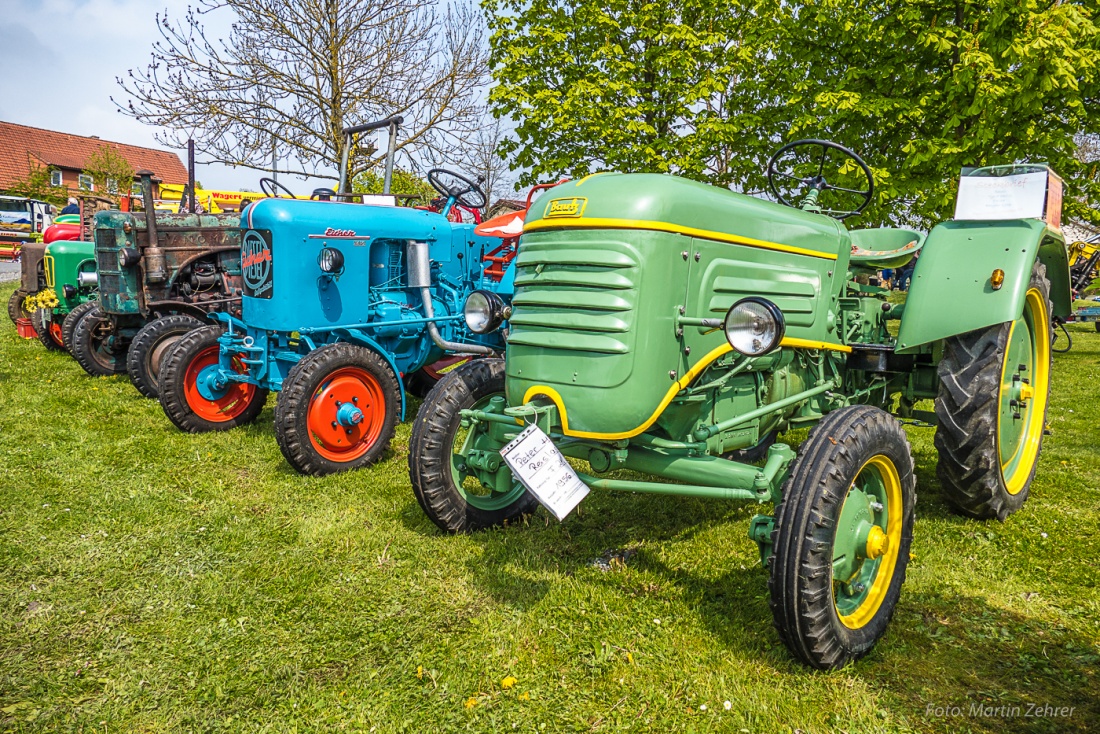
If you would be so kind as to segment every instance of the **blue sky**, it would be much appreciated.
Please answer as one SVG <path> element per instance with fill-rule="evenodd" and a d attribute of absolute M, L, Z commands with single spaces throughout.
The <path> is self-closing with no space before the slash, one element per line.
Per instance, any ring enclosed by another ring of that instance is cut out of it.
<path fill-rule="evenodd" d="M 150 147 L 162 147 L 154 139 L 154 129 L 121 114 L 109 97 L 126 99 L 115 80 L 132 68 L 142 68 L 149 63 L 152 44 L 157 37 L 155 14 L 166 9 L 172 18 L 181 18 L 188 2 L 182 0 L 0 0 L 0 48 L 5 49 L 0 67 L 0 120 Z M 197 177 L 207 187 L 229 189 L 257 189 L 261 172 L 218 165 L 198 166 Z M 307 182 L 287 176 L 279 178 L 297 193 L 307 193 L 315 186 L 331 183 Z"/>

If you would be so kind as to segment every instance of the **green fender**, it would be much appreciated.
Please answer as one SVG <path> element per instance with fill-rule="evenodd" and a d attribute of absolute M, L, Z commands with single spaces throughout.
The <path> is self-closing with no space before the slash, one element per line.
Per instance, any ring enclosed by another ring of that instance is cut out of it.
<path fill-rule="evenodd" d="M 1036 219 L 987 222 L 951 221 L 939 224 L 929 233 L 916 265 L 898 334 L 897 352 L 912 352 L 927 344 L 952 336 L 1014 320 L 1021 316 L 1032 267 L 1037 257 L 1046 265 L 1054 316 L 1067 317 L 1071 310 L 1068 263 L 1063 235 Z M 1004 282 L 1000 289 L 993 289 L 991 277 L 995 269 L 1004 270 Z"/>

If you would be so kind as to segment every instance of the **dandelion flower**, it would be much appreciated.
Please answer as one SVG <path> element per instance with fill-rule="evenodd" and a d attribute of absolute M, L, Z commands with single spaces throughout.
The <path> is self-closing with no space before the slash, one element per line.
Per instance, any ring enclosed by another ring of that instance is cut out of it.
<path fill-rule="evenodd" d="M 417 669 L 416 676 L 419 680 L 423 678 L 424 670 L 422 666 L 418 666 Z"/>
<path fill-rule="evenodd" d="M 471 696 L 465 701 L 464 705 L 466 709 L 470 709 L 476 706 L 478 702 L 475 697 Z"/>
<path fill-rule="evenodd" d="M 515 677 L 510 675 L 501 680 L 501 687 L 505 690 L 510 689 L 515 686 L 518 681 Z"/>
<path fill-rule="evenodd" d="M 518 698 L 519 700 L 528 701 L 530 700 L 530 694 L 529 692 L 526 692 L 519 694 Z"/>

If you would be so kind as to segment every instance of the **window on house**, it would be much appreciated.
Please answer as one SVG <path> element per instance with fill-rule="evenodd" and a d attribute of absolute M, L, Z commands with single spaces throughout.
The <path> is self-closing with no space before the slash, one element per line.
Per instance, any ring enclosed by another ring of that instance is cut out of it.
<path fill-rule="evenodd" d="M 131 184 L 130 193 L 131 195 L 141 197 L 143 192 L 141 184 L 139 182 L 135 182 Z"/>
<path fill-rule="evenodd" d="M 81 190 L 94 191 L 94 180 L 93 176 L 86 174 L 80 174 L 78 177 L 78 185 Z"/>
<path fill-rule="evenodd" d="M 63 179 L 61 170 L 50 170 L 50 185 L 55 187 L 59 187 L 63 185 Z"/>
<path fill-rule="evenodd" d="M 111 178 L 107 178 L 106 188 L 108 193 L 114 195 L 118 195 L 118 183 L 117 179 Z"/>

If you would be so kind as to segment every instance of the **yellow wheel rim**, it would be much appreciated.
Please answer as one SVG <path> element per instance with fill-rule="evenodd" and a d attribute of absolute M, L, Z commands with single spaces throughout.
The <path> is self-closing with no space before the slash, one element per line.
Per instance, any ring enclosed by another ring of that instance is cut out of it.
<path fill-rule="evenodd" d="M 1050 343 L 1050 320 L 1046 299 L 1038 289 L 1032 288 L 1026 292 L 1024 314 L 1011 325 L 1007 342 L 998 398 L 997 431 L 997 449 L 1004 486 L 1011 495 L 1019 494 L 1026 486 L 1038 457 L 1043 430 L 1049 393 Z"/>
<path fill-rule="evenodd" d="M 880 454 L 871 458 L 860 468 L 841 506 L 833 541 L 833 601 L 840 623 L 851 629 L 860 629 L 871 621 L 883 605 L 892 582 L 901 546 L 904 509 L 901 480 L 895 464 L 887 457 Z"/>

